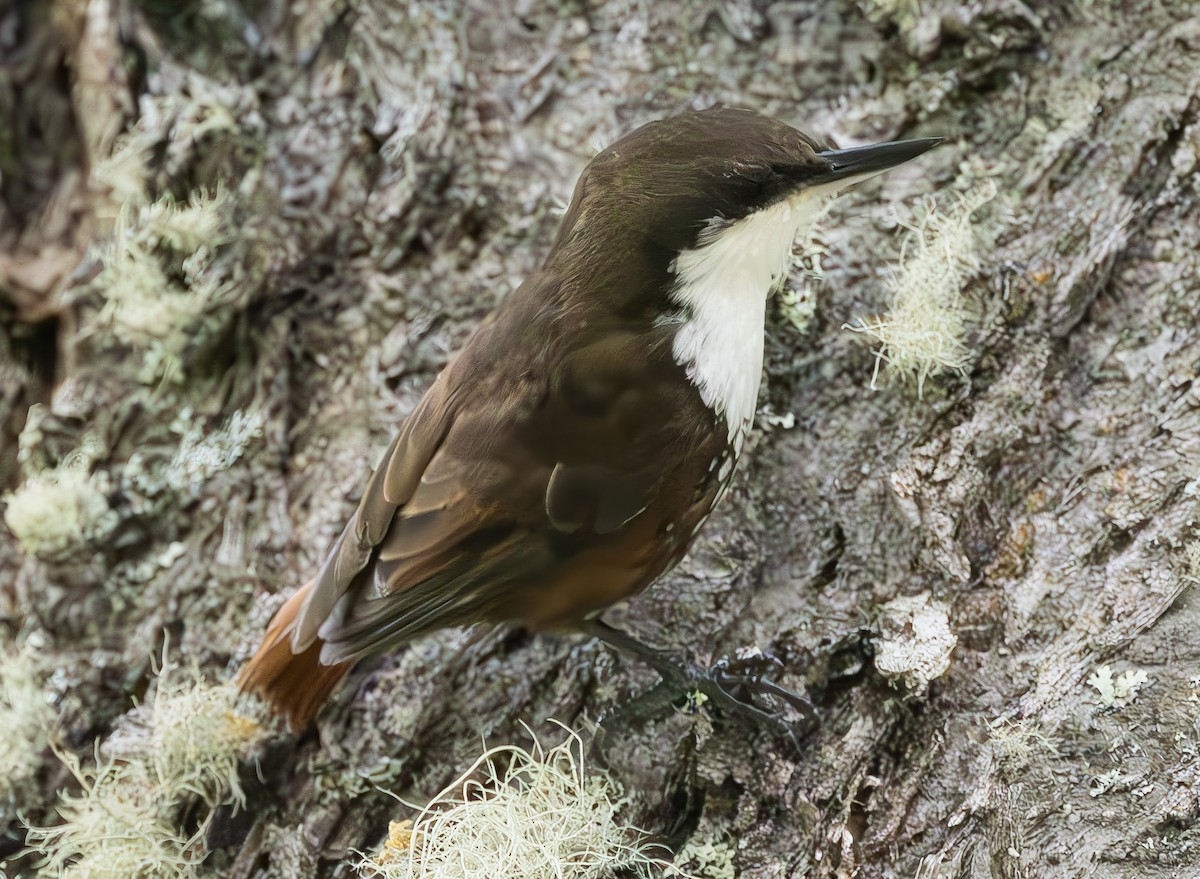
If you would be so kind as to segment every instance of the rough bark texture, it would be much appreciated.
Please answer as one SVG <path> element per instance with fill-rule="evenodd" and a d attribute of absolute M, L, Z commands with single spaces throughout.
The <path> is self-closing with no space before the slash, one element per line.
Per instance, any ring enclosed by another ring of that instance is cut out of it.
<path fill-rule="evenodd" d="M 400 420 L 472 327 L 543 255 L 577 173 L 596 149 L 633 125 L 692 105 L 746 104 L 843 143 L 945 133 L 952 144 L 841 201 L 823 225 L 824 281 L 806 331 L 772 310 L 764 402 L 795 426 L 763 425 L 734 490 L 680 570 L 611 619 L 704 663 L 755 645 L 785 660 L 782 684 L 813 689 L 822 724 L 801 746 L 685 712 L 611 724 L 602 751 L 631 796 L 627 817 L 672 842 L 728 842 L 738 877 L 1195 877 L 1200 875 L 1200 602 L 1189 585 L 1200 572 L 1200 214 L 1195 183 L 1200 139 L 1200 16 L 1186 0 L 750 2 L 425 3 L 378 0 L 174 4 L 152 0 L 32 0 L 0 11 L 0 491 L 13 492 L 64 464 L 84 487 L 75 530 L 39 545 L 0 540 L 0 606 L 10 639 L 38 633 L 65 744 L 85 756 L 145 690 L 152 656 L 169 633 L 173 652 L 223 679 L 246 658 L 281 598 L 314 570 Z M 405 809 L 379 787 L 422 803 L 475 758 L 482 740 L 527 742 L 521 721 L 554 741 L 551 717 L 579 727 L 652 685 L 648 670 L 582 638 L 451 632 L 421 641 L 358 672 L 309 735 L 268 745 L 246 810 L 215 822 L 207 870 L 226 877 L 346 875 L 351 849 L 371 850 Z M 967 286 L 969 364 L 963 373 L 871 390 L 872 348 L 843 324 L 884 311 L 901 236 L 887 203 L 950 196 L 988 179 L 999 195 L 976 213 L 981 267 Z M 947 672 L 919 696 L 889 685 L 855 643 L 878 638 L 887 602 L 926 592 L 947 609 L 958 643 Z M 16 803 L 32 821 L 52 821 L 55 789 L 69 783 L 49 749 Z M 1138 692 L 1107 698 L 1087 681 L 1102 666 L 1147 674 Z M 211 205 L 200 232 L 164 232 L 163 203 Z M 8 803 L 3 860 L 22 846 L 22 832 Z"/>

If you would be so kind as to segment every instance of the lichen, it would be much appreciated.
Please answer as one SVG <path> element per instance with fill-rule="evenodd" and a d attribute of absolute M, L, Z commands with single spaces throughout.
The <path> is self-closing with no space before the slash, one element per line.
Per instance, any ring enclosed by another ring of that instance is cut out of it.
<path fill-rule="evenodd" d="M 57 468 L 30 475 L 20 487 L 6 497 L 5 522 L 26 552 L 44 560 L 59 561 L 71 556 L 92 541 L 102 540 L 116 524 L 107 499 L 111 480 L 103 470 L 94 471 L 86 455 L 72 455 Z"/>
<path fill-rule="evenodd" d="M 260 731 L 257 723 L 236 710 L 237 690 L 231 685 L 215 686 L 203 683 L 197 672 L 182 675 L 170 667 L 164 667 L 157 680 L 157 689 L 153 702 L 138 706 L 126 718 L 115 739 L 109 742 L 109 752 L 133 760 L 142 759 L 151 772 L 156 789 L 197 795 L 209 803 L 228 801 L 241 805 L 245 798 L 238 779 L 238 762 Z"/>
<path fill-rule="evenodd" d="M 877 625 L 878 634 L 875 659 L 876 668 L 886 677 L 902 684 L 915 695 L 923 694 L 931 681 L 948 671 L 953 650 L 957 644 L 957 636 L 951 631 L 946 607 L 932 599 L 928 592 L 914 596 L 904 596 L 894 599 L 885 606 Z"/>
<path fill-rule="evenodd" d="M 0 647 L 0 727 L 4 732 L 0 737 L 0 806 L 13 799 L 36 774 L 48 743 L 47 733 L 54 715 L 41 680 L 45 670 L 38 661 L 40 644 L 32 638 L 19 645 L 11 644 Z"/>
<path fill-rule="evenodd" d="M 667 866 L 643 832 L 620 821 L 619 813 L 625 804 L 618 784 L 604 773 L 587 771 L 583 756 L 583 742 L 572 732 L 564 742 L 546 751 L 536 741 L 531 751 L 512 745 L 495 747 L 482 754 L 460 777 L 435 797 L 412 821 L 394 823 L 381 852 L 359 864 L 360 875 L 385 879 L 491 879 L 498 876 L 520 876 L 529 879 L 580 879 L 604 876 L 622 868 L 646 876 L 651 868 Z"/>
<path fill-rule="evenodd" d="M 197 323 L 227 292 L 223 271 L 214 265 L 216 251 L 232 237 L 232 201 L 227 191 L 220 188 L 211 193 L 196 193 L 188 202 L 178 203 L 168 195 L 146 204 L 132 194 L 120 209 L 111 241 L 98 252 L 104 266 L 94 283 L 104 302 L 98 320 L 109 328 L 116 339 L 143 351 L 144 361 L 139 375 L 144 383 L 180 378 L 183 363 L 182 352 L 190 346 Z M 128 193 L 133 183 L 118 175 L 113 185 Z"/>
<path fill-rule="evenodd" d="M 668 877 L 691 875 L 699 879 L 736 879 L 737 874 L 734 864 L 735 847 L 728 842 L 694 841 L 689 841 L 679 852 L 675 864 L 671 865 L 663 874 Z M 688 874 L 682 871 L 683 866 L 687 866 Z"/>
<path fill-rule="evenodd" d="M 1110 665 L 1103 665 L 1098 667 L 1088 679 L 1087 683 L 1097 691 L 1097 700 L 1100 705 L 1107 708 L 1122 708 L 1135 700 L 1140 689 L 1150 681 L 1147 673 L 1141 669 L 1129 669 L 1115 675 Z"/>
<path fill-rule="evenodd" d="M 94 770 L 84 770 L 71 755 L 62 755 L 83 790 L 78 794 L 63 794 L 58 809 L 62 822 L 52 827 L 30 827 L 27 840 L 33 849 L 44 853 L 39 875 L 78 879 L 190 879 L 203 856 L 199 833 L 186 839 L 163 813 L 163 809 L 153 790 L 140 784 L 130 784 L 130 767 L 111 761 Z"/>
<path fill-rule="evenodd" d="M 886 315 L 850 322 L 846 328 L 879 341 L 871 387 L 875 389 L 882 365 L 886 365 L 901 380 L 913 382 L 920 397 L 927 379 L 946 371 L 965 372 L 972 359 L 966 344 L 966 321 L 968 313 L 962 290 L 969 277 L 983 265 L 971 214 L 996 196 L 996 185 L 988 180 L 959 198 L 956 205 L 945 212 L 933 198 L 927 201 L 907 227 L 910 233 L 903 241 L 898 265 L 892 269 L 887 285 L 891 292 L 891 305 Z"/>
<path fill-rule="evenodd" d="M 264 414 L 256 411 L 236 411 L 221 428 L 209 430 L 191 421 L 192 413 L 186 409 L 176 422 L 184 433 L 177 452 L 168 469 L 166 476 L 167 483 L 177 491 L 195 490 L 198 485 L 213 475 L 230 467 L 264 434 Z"/>
<path fill-rule="evenodd" d="M 42 875 L 93 879 L 190 879 L 204 858 L 203 837 L 206 824 L 217 804 L 245 802 L 238 778 L 238 763 L 261 734 L 256 722 L 235 712 L 236 690 L 230 685 L 213 687 L 204 683 L 196 672 L 177 677 L 175 669 L 164 661 L 153 700 L 135 708 L 102 746 L 97 742 L 94 768 L 85 768 L 74 754 L 59 754 L 81 786 L 82 793 L 62 795 L 58 809 L 62 822 L 53 826 L 29 828 L 30 848 L 43 854 Z M 181 812 L 198 799 L 208 810 L 200 812 L 200 829 L 186 837 L 180 827 Z"/>
<path fill-rule="evenodd" d="M 816 215 L 798 240 L 793 250 L 792 266 L 787 280 L 795 282 L 779 291 L 777 298 L 780 314 L 800 333 L 806 332 L 817 310 L 817 292 L 826 280 L 822 259 L 828 253 L 822 221 L 832 201 L 828 201 L 823 212 Z"/>

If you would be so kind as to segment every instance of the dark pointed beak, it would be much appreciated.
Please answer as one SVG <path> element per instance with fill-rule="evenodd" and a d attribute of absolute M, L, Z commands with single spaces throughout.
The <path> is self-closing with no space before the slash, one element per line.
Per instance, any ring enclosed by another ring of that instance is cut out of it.
<path fill-rule="evenodd" d="M 848 184 L 881 173 L 917 157 L 942 143 L 945 138 L 935 137 L 908 140 L 818 152 L 817 156 L 828 164 L 827 170 L 819 171 L 815 180 L 809 182 L 818 185 L 844 181 Z"/>

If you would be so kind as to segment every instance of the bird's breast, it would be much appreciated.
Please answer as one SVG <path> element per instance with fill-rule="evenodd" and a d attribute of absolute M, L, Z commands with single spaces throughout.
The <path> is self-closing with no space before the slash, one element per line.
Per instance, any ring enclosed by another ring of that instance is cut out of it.
<path fill-rule="evenodd" d="M 766 302 L 770 292 L 786 279 L 793 241 L 808 215 L 787 200 L 723 227 L 698 248 L 681 252 L 674 261 L 675 281 L 671 296 L 679 307 L 680 324 L 672 346 L 676 362 L 683 366 L 709 408 L 724 417 L 729 441 L 739 446 L 752 421 L 761 379 Z"/>

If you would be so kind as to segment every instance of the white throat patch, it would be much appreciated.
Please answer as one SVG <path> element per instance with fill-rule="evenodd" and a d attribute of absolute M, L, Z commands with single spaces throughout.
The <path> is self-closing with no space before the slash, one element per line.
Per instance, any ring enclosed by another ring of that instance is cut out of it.
<path fill-rule="evenodd" d="M 821 212 L 826 192 L 809 190 L 790 200 L 762 209 L 714 233 L 708 242 L 697 248 L 681 252 L 675 262 L 676 281 L 671 297 L 685 308 L 685 321 L 674 338 L 673 353 L 676 362 L 686 368 L 689 378 L 697 387 L 705 404 L 726 418 L 730 440 L 740 451 L 741 441 L 753 419 L 762 372 L 766 300 L 771 291 L 786 279 L 793 243 L 799 231 Z"/>

